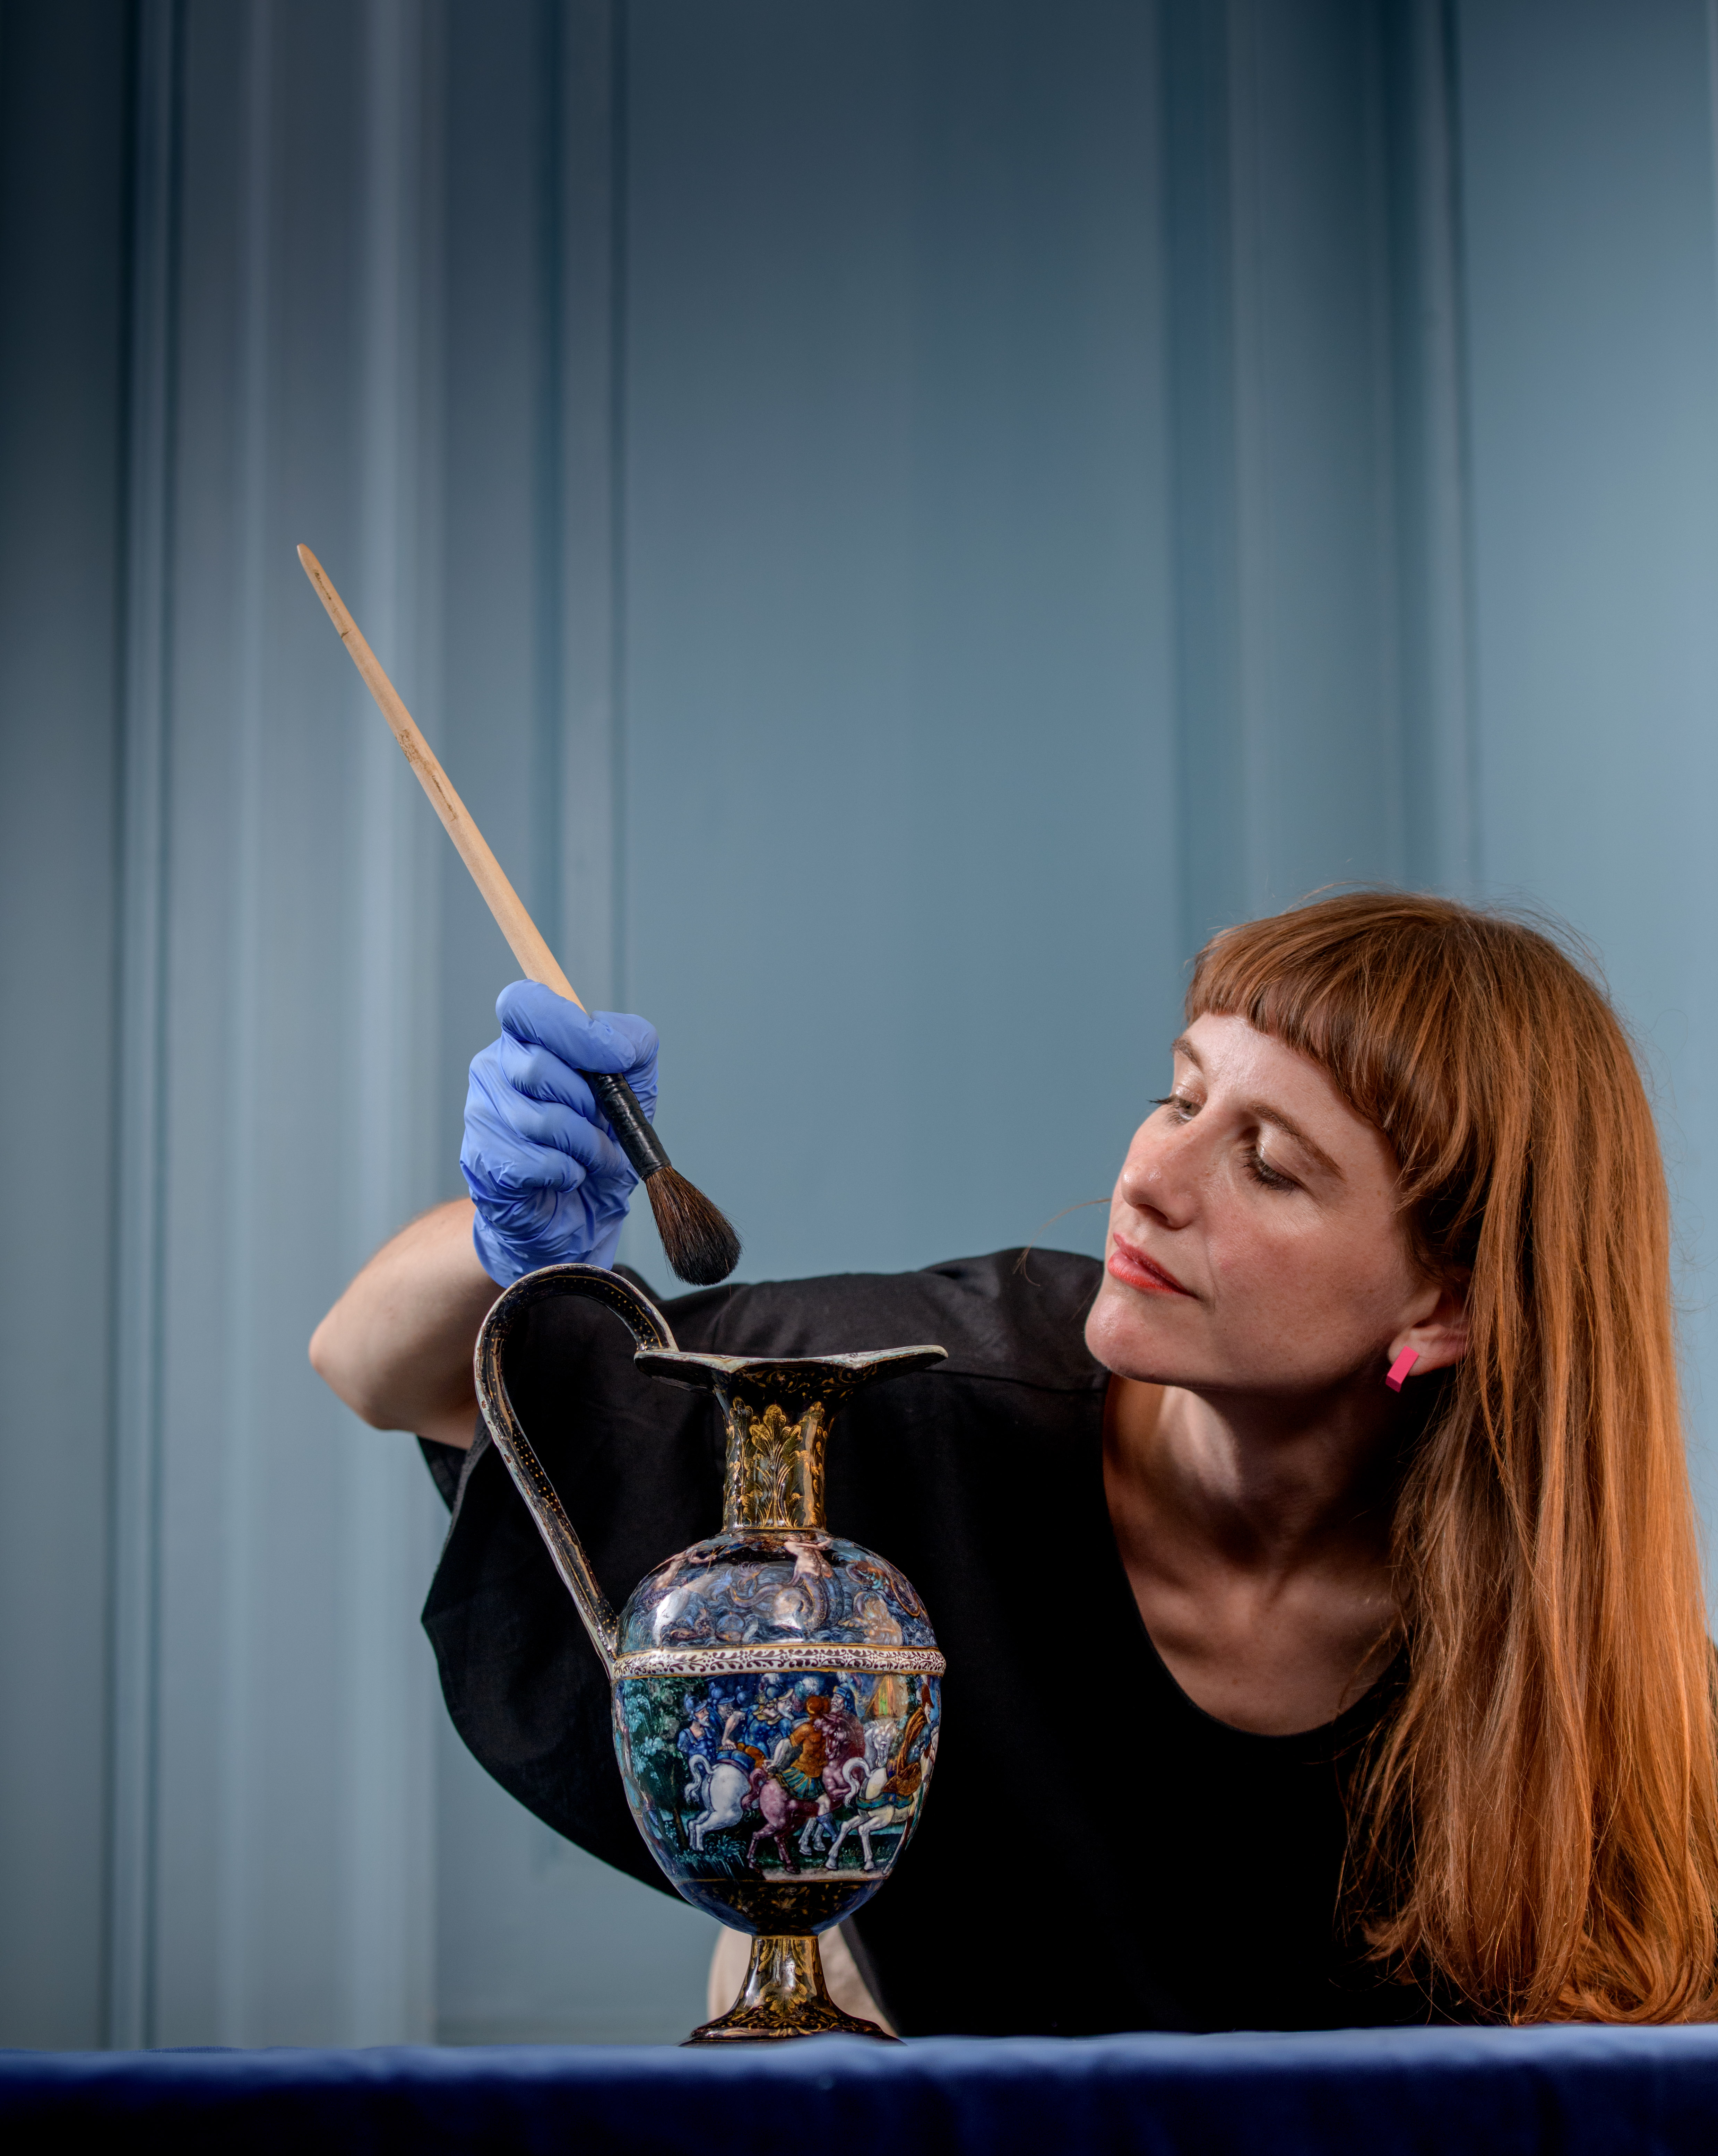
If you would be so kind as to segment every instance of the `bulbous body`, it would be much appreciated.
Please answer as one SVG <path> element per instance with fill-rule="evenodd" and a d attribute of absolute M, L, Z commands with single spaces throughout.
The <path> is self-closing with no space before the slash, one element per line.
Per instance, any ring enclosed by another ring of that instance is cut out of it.
<path fill-rule="evenodd" d="M 748 1933 L 816 1933 L 852 1913 L 881 1886 L 913 1834 L 934 1766 L 940 1714 L 940 1683 L 920 1666 L 936 1642 L 921 1603 L 903 1575 L 872 1553 L 824 1532 L 738 1529 L 693 1546 L 646 1576 L 623 1611 L 614 1710 L 616 1753 L 635 1818 L 657 1863 L 689 1902 Z"/>
<path fill-rule="evenodd" d="M 858 1386 L 940 1362 L 943 1350 L 927 1347 L 779 1361 L 680 1353 L 661 1313 L 615 1273 L 569 1265 L 527 1276 L 497 1301 L 479 1337 L 476 1383 L 486 1422 L 611 1676 L 615 1752 L 633 1815 L 659 1866 L 687 1900 L 754 1938 L 752 1963 L 739 2003 L 690 2041 L 879 2030 L 836 2010 L 824 1990 L 815 1937 L 859 1908 L 884 1882 L 911 1837 L 928 1792 L 939 1740 L 943 1663 L 926 1611 L 909 1582 L 881 1556 L 827 1532 L 822 1507 L 824 1445 L 832 1414 Z M 502 1373 L 502 1348 L 512 1319 L 532 1301 L 562 1293 L 602 1301 L 632 1329 L 644 1373 L 715 1394 L 728 1430 L 723 1529 L 647 1573 L 615 1619 L 555 1492 L 515 1417 Z"/>

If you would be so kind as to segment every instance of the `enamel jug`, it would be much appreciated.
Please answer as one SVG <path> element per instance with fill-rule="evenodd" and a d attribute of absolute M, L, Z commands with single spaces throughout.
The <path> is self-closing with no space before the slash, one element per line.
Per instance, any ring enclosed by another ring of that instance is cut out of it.
<path fill-rule="evenodd" d="M 633 1815 L 657 1864 L 687 1901 L 753 1938 L 748 1975 L 735 2007 L 695 2032 L 690 2042 L 883 2031 L 837 2009 L 824 1987 L 817 1936 L 861 1907 L 884 1881 L 911 1837 L 925 1800 L 937 1753 L 944 1661 L 923 1605 L 907 1578 L 881 1557 L 826 1531 L 823 1502 L 825 1442 L 835 1413 L 861 1387 L 939 1363 L 945 1351 L 934 1346 L 777 1360 L 680 1352 L 661 1312 L 614 1271 L 568 1264 L 526 1275 L 496 1301 L 478 1337 L 476 1376 L 481 1414 L 610 1675 L 616 1756 Z M 510 1330 L 533 1303 L 568 1295 L 600 1301 L 630 1327 L 642 1373 L 714 1395 L 727 1428 L 723 1530 L 661 1563 L 637 1584 L 617 1620 L 507 1398 L 502 1356 Z"/>

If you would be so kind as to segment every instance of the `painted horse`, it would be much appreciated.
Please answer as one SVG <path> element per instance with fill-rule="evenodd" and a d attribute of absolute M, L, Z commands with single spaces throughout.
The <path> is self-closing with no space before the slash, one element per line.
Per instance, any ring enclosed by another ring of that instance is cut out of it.
<path fill-rule="evenodd" d="M 701 1807 L 687 1826 L 692 1849 L 702 1852 L 707 1835 L 740 1825 L 747 1810 L 751 1778 L 745 1768 L 726 1759 L 713 1765 L 702 1754 L 693 1754 L 689 1763 L 690 1777 L 683 1793 L 687 1805 Z"/>
<path fill-rule="evenodd" d="M 788 1838 L 796 1827 L 803 1827 L 799 1837 L 801 1854 L 811 1855 L 806 1841 L 831 1812 L 831 1800 L 826 1793 L 812 1800 L 792 1795 L 777 1775 L 761 1767 L 752 1772 L 748 1793 L 748 1808 L 760 1811 L 764 1823 L 753 1836 L 748 1849 L 748 1863 L 755 1861 L 759 1842 L 773 1839 L 784 1866 L 791 1871 L 799 1868 Z"/>

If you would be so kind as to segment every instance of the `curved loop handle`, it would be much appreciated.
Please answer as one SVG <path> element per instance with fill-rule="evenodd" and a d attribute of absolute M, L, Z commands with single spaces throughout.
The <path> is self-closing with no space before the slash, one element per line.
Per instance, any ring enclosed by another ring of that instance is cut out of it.
<path fill-rule="evenodd" d="M 559 1498 L 525 1435 L 508 1395 L 502 1371 L 503 1349 L 517 1318 L 537 1302 L 570 1296 L 595 1300 L 613 1311 L 629 1327 L 639 1351 L 675 1352 L 675 1337 L 659 1309 L 620 1276 L 604 1268 L 571 1264 L 547 1267 L 523 1276 L 500 1296 L 483 1322 L 475 1352 L 475 1377 L 479 1406 L 487 1429 L 532 1516 L 609 1675 L 613 1677 L 619 1647 L 618 1624 Z"/>

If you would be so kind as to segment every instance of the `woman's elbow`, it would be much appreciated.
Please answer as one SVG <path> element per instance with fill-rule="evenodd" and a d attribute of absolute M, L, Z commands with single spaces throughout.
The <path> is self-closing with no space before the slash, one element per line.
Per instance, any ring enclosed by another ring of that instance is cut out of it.
<path fill-rule="evenodd" d="M 372 1428 L 393 1427 L 374 1392 L 363 1358 L 352 1353 L 352 1347 L 339 1321 L 338 1306 L 324 1317 L 313 1332 L 308 1345 L 308 1358 L 313 1369 L 348 1409 Z"/>

